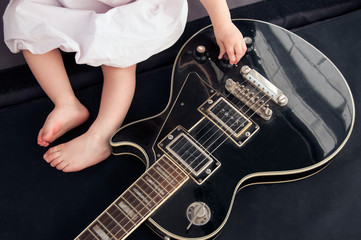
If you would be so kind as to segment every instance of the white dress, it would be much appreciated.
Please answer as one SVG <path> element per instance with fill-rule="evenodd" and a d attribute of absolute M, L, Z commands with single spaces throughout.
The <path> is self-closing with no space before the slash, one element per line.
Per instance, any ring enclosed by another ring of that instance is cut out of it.
<path fill-rule="evenodd" d="M 75 52 L 76 63 L 94 66 L 106 65 L 123 68 L 138 63 L 163 50 L 174 44 L 183 32 L 186 22 L 188 9 L 186 0 L 62 0 L 10 0 L 3 17 L 5 42 L 11 51 L 15 53 L 26 49 L 35 54 L 41 54 L 57 48 L 67 52 Z"/>

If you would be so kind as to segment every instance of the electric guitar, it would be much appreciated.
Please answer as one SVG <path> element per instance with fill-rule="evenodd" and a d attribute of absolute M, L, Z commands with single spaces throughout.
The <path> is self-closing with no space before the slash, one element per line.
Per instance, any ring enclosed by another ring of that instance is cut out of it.
<path fill-rule="evenodd" d="M 227 58 L 217 59 L 219 50 L 211 26 L 202 29 L 186 42 L 178 54 L 173 69 L 169 101 L 165 109 L 157 115 L 131 123 L 121 128 L 111 139 L 114 154 L 131 154 L 143 160 L 147 168 L 146 172 L 88 226 L 76 239 L 125 239 L 142 223 L 147 220 L 154 230 L 166 239 L 214 239 L 228 220 L 237 191 L 247 186 L 254 184 L 294 181 L 311 175 L 323 169 L 341 149 L 349 138 L 354 122 L 354 103 L 349 87 L 338 69 L 318 50 L 296 35 L 280 27 L 263 22 L 250 20 L 234 20 L 236 25 L 244 35 L 247 46 L 247 53 L 237 65 L 230 65 Z"/>

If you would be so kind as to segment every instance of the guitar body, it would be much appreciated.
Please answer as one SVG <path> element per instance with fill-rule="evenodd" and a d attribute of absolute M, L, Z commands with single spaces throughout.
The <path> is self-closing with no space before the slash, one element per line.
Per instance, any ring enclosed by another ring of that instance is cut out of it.
<path fill-rule="evenodd" d="M 170 99 L 166 108 L 158 115 L 123 126 L 113 137 L 111 143 L 115 154 L 131 154 L 141 158 L 149 168 L 163 156 L 177 164 L 190 178 L 159 207 L 152 212 L 148 222 L 160 235 L 178 239 L 210 239 L 215 238 L 228 219 L 237 191 L 248 185 L 263 183 L 271 183 L 298 180 L 313 174 L 325 167 L 336 153 L 340 151 L 350 135 L 354 121 L 354 105 L 351 93 L 345 80 L 335 66 L 320 52 L 295 34 L 274 25 L 252 20 L 235 20 L 234 22 L 244 36 L 251 39 L 247 53 L 236 67 L 228 65 L 226 60 L 217 60 L 219 50 L 211 27 L 204 28 L 196 34 L 183 46 L 176 59 L 173 70 Z M 253 79 L 248 81 L 243 66 L 248 66 L 266 79 L 252 84 Z M 281 97 L 272 97 L 268 90 L 272 90 Z M 228 86 L 239 86 L 233 93 Z M 251 95 L 247 95 L 251 91 L 257 91 Z M 258 112 L 263 107 L 264 114 Z M 259 104 L 256 109 L 253 104 Z"/>

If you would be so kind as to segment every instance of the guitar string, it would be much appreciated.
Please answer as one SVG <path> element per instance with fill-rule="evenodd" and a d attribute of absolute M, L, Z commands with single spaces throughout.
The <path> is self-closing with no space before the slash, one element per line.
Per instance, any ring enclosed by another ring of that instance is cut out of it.
<path fill-rule="evenodd" d="M 210 126 L 212 126 L 200 139 L 202 138 L 215 127 L 217 128 L 217 131 L 212 134 L 213 135 L 208 138 L 210 138 L 214 135 L 220 131 L 220 129 L 213 124 Z M 252 104 L 247 111 L 243 112 L 243 114 L 247 116 L 249 118 L 250 118 L 254 115 L 248 116 L 247 115 L 248 111 L 251 110 L 252 110 Z M 199 158 L 202 154 L 199 154 L 198 156 L 194 158 L 194 160 L 189 164 L 191 164 Z M 211 143 L 209 146 L 209 147 L 215 143 L 223 134 L 219 135 L 215 142 Z M 186 160 L 193 156 L 196 151 L 196 150 L 190 154 Z M 255 114 L 259 109 L 263 107 L 266 103 L 264 103 L 253 113 Z M 241 109 L 245 106 L 247 106 L 247 102 L 252 100 L 250 98 L 248 101 L 243 104 L 243 106 L 239 109 Z M 196 168 L 206 160 L 205 158 L 202 162 L 198 163 L 198 164 L 194 169 Z M 238 101 L 238 103 L 234 105 L 236 105 L 238 107 L 237 104 L 239 103 L 242 103 L 243 103 L 243 102 L 237 99 Z M 185 144 L 179 149 L 181 149 L 187 145 Z M 199 133 L 202 129 L 200 129 L 195 135 Z M 232 94 L 230 93 L 226 96 L 228 97 Z M 201 128 L 203 128 L 207 125 L 211 124 L 209 123 L 206 124 L 206 125 Z M 260 91 L 255 95 L 256 97 L 260 92 Z M 208 139 L 202 144 L 206 143 L 209 139 Z M 185 154 L 189 153 L 189 151 L 186 151 Z M 241 127 L 243 123 L 247 121 L 246 119 L 241 125 Z M 266 94 L 261 98 L 261 99 L 266 96 Z M 257 102 L 253 103 L 256 104 L 257 104 Z M 223 142 L 220 144 L 223 144 L 224 140 Z M 218 145 L 217 149 L 219 147 Z M 182 156 L 181 156 L 181 157 L 185 158 Z M 225 122 L 226 123 L 229 121 Z M 233 116 L 235 116 L 234 114 Z M 208 149 L 207 147 L 206 149 Z"/>
<path fill-rule="evenodd" d="M 133 225 L 135 224 L 131 222 L 129 218 L 126 214 L 123 214 L 124 218 L 121 220 L 126 219 L 128 219 L 126 225 L 123 224 L 124 228 L 123 227 L 124 233 L 122 237 L 128 233 L 125 229 L 127 225 L 130 223 L 134 224 Z M 97 219 L 96 222 L 103 222 L 99 219 L 105 214 L 101 214 Z M 106 228 L 108 231 L 110 235 L 111 233 L 111 231 L 115 229 L 114 228 L 110 229 L 110 232 L 108 228 Z M 113 220 L 110 217 L 106 217 L 105 219 L 106 220 L 110 220 L 108 219 Z M 118 225 L 122 225 L 122 224 L 121 221 L 118 222 L 121 223 L 121 224 L 116 224 Z M 90 225 L 88 228 L 89 228 L 92 226 Z M 120 232 L 118 231 L 116 234 L 117 234 Z M 119 216 L 118 214 L 115 218 L 118 216 Z M 88 239 L 88 235 L 87 238 L 85 239 Z M 119 198 L 122 199 L 122 197 Z M 116 209 L 118 209 L 117 206 Z M 112 214 L 111 212 L 110 216 Z M 106 213 L 108 212 L 107 210 Z M 107 214 L 105 215 L 106 216 L 107 216 Z"/>
<path fill-rule="evenodd" d="M 257 111 L 267 103 L 270 99 L 270 98 L 266 101 L 256 110 L 249 116 L 246 114 L 252 109 L 251 105 L 245 112 L 242 113 L 249 118 L 252 118 L 253 115 L 257 113 Z M 216 140 L 211 143 L 206 149 L 210 148 L 213 144 L 217 142 L 220 137 L 225 134 L 222 130 L 217 127 L 218 129 L 217 131 L 213 133 L 211 137 L 208 138 L 203 144 L 209 141 L 212 136 L 218 132 L 221 131 L 222 134 L 219 135 Z M 140 210 L 138 211 L 142 211 L 142 210 L 147 207 L 140 201 L 135 197 L 131 204 L 132 207 L 133 205 L 133 203 L 138 200 L 139 204 L 137 204 L 135 208 L 138 213 L 137 207 L 141 205 L 144 207 Z M 240 111 L 241 109 L 242 111 L 243 107 L 247 106 L 247 102 L 251 100 L 250 98 L 248 101 L 244 103 L 240 100 L 239 99 L 237 104 L 235 104 L 238 107 L 240 107 Z M 172 186 L 164 179 L 158 171 L 157 170 L 158 175 L 164 180 L 161 183 L 162 187 L 164 182 L 167 182 L 167 186 Z M 227 139 L 223 140 L 221 144 L 220 144 L 212 151 L 210 152 L 212 153 L 228 139 L 226 138 Z M 106 226 L 104 226 L 109 233 L 110 234 L 112 235 L 111 230 L 115 229 L 114 228 L 109 230 Z M 105 219 L 106 220 L 110 220 L 112 223 L 113 221 L 114 220 L 107 216 Z M 151 201 L 153 200 L 149 195 L 145 193 L 147 196 Z M 242 107 L 238 106 L 238 103 L 243 103 L 243 105 Z M 231 95 L 233 94 L 229 93 L 227 96 L 227 98 Z M 215 127 L 215 125 L 213 123 L 211 128 Z M 207 134 L 204 134 L 200 139 L 204 137 Z M 129 221 L 128 220 L 126 225 L 127 225 L 131 222 Z M 152 211 L 152 209 L 146 208 L 150 211 Z M 266 94 L 259 99 L 261 100 Z M 158 205 L 153 205 L 153 207 L 156 207 Z M 122 229 L 126 232 L 127 231 L 123 228 L 120 229 Z M 260 91 L 256 94 L 258 95 L 260 92 Z M 196 134 L 200 132 L 200 130 L 196 133 Z M 104 215 L 102 214 L 98 219 L 102 216 Z M 141 221 L 143 217 L 141 215 Z M 233 116 L 234 116 L 237 114 L 235 113 Z M 225 131 L 228 131 L 224 129 L 222 129 Z M 143 182 L 142 186 L 142 188 L 144 184 Z M 205 124 L 208 125 L 209 125 L 209 123 Z M 175 169 L 172 166 L 173 170 Z M 225 122 L 226 124 L 229 120 L 226 122 Z M 207 131 L 207 132 L 208 133 L 210 130 Z M 245 123 L 246 121 L 242 122 Z M 158 176 L 157 181 L 159 178 Z M 139 221 L 135 224 L 136 225 Z M 199 157 L 198 155 L 197 159 Z M 154 171 L 156 171 L 155 168 Z M 180 176 L 179 173 L 178 176 Z M 117 226 L 116 224 L 115 228 Z M 87 236 L 86 240 L 88 238 Z M 194 152 L 191 154 L 192 155 Z M 142 214 L 137 214 L 140 215 Z M 124 234 L 126 235 L 127 233 Z"/>
<path fill-rule="evenodd" d="M 219 132 L 220 130 L 222 134 L 218 135 L 218 136 L 213 142 L 212 141 L 208 147 L 206 147 L 207 150 L 221 138 L 221 137 L 225 135 L 226 129 L 224 133 L 222 130 L 218 129 L 212 136 Z M 252 118 L 255 113 L 256 115 L 256 112 L 266 104 L 270 99 L 268 99 L 268 100 L 249 116 L 247 116 L 248 118 Z M 227 140 L 229 139 L 227 138 L 225 138 L 216 148 L 209 152 L 211 153 L 211 154 L 217 150 L 215 149 L 217 149 Z M 248 112 L 250 110 L 252 109 L 250 107 L 247 111 Z M 209 138 L 206 142 L 211 139 Z M 247 121 L 242 122 L 244 123 Z"/>
<path fill-rule="evenodd" d="M 180 176 L 181 176 L 177 170 L 178 169 L 174 169 L 172 166 L 165 162 L 168 165 L 174 170 L 172 174 L 176 173 L 179 175 L 176 178 Z M 156 179 L 162 178 L 163 180 L 161 183 L 160 181 L 161 186 L 163 187 L 164 179 L 155 169 L 154 172 L 155 170 L 158 174 L 160 176 Z M 125 214 L 121 213 L 127 218 L 124 219 L 128 219 L 127 222 L 127 224 L 132 222 L 130 220 L 129 222 L 129 217 Z M 110 234 L 112 234 L 111 232 L 114 228 L 109 231 L 107 227 L 106 228 Z M 127 231 L 123 228 L 125 235 L 129 232 Z M 133 206 L 133 205 L 136 200 L 135 198 L 131 205 Z M 138 222 L 134 224 L 135 225 L 130 227 L 133 227 L 140 222 L 138 220 Z M 134 208 L 137 208 L 140 204 L 142 202 L 138 202 L 140 203 Z M 109 220 L 113 221 L 111 218 L 107 217 L 105 218 L 107 219 L 111 219 Z M 147 197 L 150 199 L 152 198 L 147 194 L 145 194 L 149 196 Z M 168 183 L 165 188 L 164 188 L 165 190 L 168 186 Z M 142 216 L 140 220 L 144 219 Z M 176 180 L 178 183 L 178 184 L 180 183 Z M 163 197 L 159 195 L 161 198 Z M 144 206 L 142 210 L 145 208 Z M 98 220 L 100 218 L 99 216 Z M 124 236 L 123 234 L 122 238 Z M 158 181 L 157 179 L 156 181 Z M 154 206 L 156 206 L 155 204 Z M 141 211 L 140 209 L 139 211 Z"/>
<path fill-rule="evenodd" d="M 195 136 L 203 130 L 206 126 L 211 125 L 211 128 L 207 130 L 207 132 L 202 136 L 198 139 L 198 141 L 202 139 L 204 137 L 215 127 L 219 130 L 219 128 L 209 122 L 208 122 L 202 127 L 193 135 Z M 186 160 L 193 155 L 196 151 L 196 150 L 192 152 Z M 185 144 L 179 148 L 178 151 L 187 146 Z M 172 147 L 175 147 L 182 142 L 178 142 Z M 194 160 L 194 161 L 189 164 L 191 164 L 201 155 L 198 155 Z M 246 104 L 248 101 L 241 107 L 241 110 L 244 106 L 248 106 Z M 227 98 L 232 94 L 230 93 L 225 97 Z M 248 80 L 244 80 L 241 84 L 245 83 Z M 185 154 L 189 153 L 188 150 L 183 154 Z M 181 154 L 182 160 L 184 155 L 182 155 Z M 241 103 L 243 102 L 239 100 L 238 102 L 242 102 Z M 217 133 L 216 131 L 214 134 Z M 237 107 L 237 104 L 236 105 Z"/>
<path fill-rule="evenodd" d="M 218 147 L 220 147 L 227 139 L 226 137 L 225 140 L 224 140 L 212 151 L 210 152 L 212 153 L 218 149 Z M 270 97 L 266 102 L 265 100 L 265 104 L 272 99 Z M 257 113 L 255 111 L 250 117 L 250 118 L 255 114 Z M 214 141 L 213 144 L 215 143 Z"/>
<path fill-rule="evenodd" d="M 242 127 L 244 126 L 244 122 L 245 124 L 249 118 L 250 120 L 257 112 L 258 111 L 266 105 L 271 98 L 269 98 L 265 101 L 263 100 L 266 96 L 268 94 L 264 94 L 259 100 L 259 101 L 263 101 L 263 102 L 258 108 L 254 110 L 252 114 L 248 116 L 247 114 L 251 109 L 252 111 L 252 107 L 257 104 L 257 102 L 253 103 L 244 113 L 244 115 L 246 115 L 248 119 L 246 119 L 241 125 L 240 123 L 240 127 Z M 217 139 L 207 147 L 207 149 L 211 147 L 223 134 L 220 134 Z M 207 141 L 203 142 L 205 143 L 209 140 L 210 140 L 210 137 Z M 260 93 L 259 91 L 256 96 Z M 213 150 L 211 153 L 212 153 L 215 151 Z M 235 130 L 238 130 L 239 126 L 238 128 Z M 219 145 L 221 145 L 224 143 L 222 142 L 223 143 Z M 243 108 L 242 106 L 241 110 Z M 227 120 L 226 124 L 228 122 Z M 217 149 L 219 147 L 218 145 Z M 250 99 L 249 101 L 251 101 Z M 233 116 L 235 116 L 234 114 Z M 234 122 L 233 124 L 235 124 Z M 232 125 L 231 126 L 232 128 Z M 225 131 L 226 133 L 226 130 Z M 226 139 L 227 141 L 227 138 Z"/>
<path fill-rule="evenodd" d="M 207 124 L 200 129 L 200 130 L 195 133 L 196 136 L 203 128 L 209 124 L 208 122 Z M 227 100 L 230 95 L 233 96 L 231 93 L 228 93 L 228 95 L 226 95 Z M 247 80 L 245 80 L 241 83 L 243 85 L 244 82 L 245 84 Z M 246 103 L 244 103 L 244 105 L 240 108 L 242 109 L 245 105 L 246 107 Z M 215 126 L 213 123 L 212 126 Z M 241 102 L 240 99 L 239 102 Z M 200 138 L 201 139 L 203 136 Z"/>
<path fill-rule="evenodd" d="M 214 144 L 221 137 L 225 134 L 223 131 L 213 124 L 212 124 L 210 129 L 202 136 L 199 138 L 201 139 L 215 127 L 217 128 L 217 131 L 212 134 L 203 144 L 207 142 L 212 136 L 216 134 L 220 131 L 223 133 L 219 135 L 216 140 L 207 147 L 206 148 L 208 151 L 208 148 Z M 267 102 L 271 99 L 269 98 L 268 100 L 263 102 L 258 109 L 256 109 L 252 115 L 248 116 L 247 114 L 251 109 L 252 111 L 252 106 L 257 103 L 257 101 L 246 110 L 246 111 L 242 113 L 249 118 L 248 119 L 252 117 L 253 115 L 257 113 L 257 111 L 267 104 Z M 238 103 L 236 104 L 235 104 L 237 108 L 243 109 L 244 106 L 247 106 L 248 101 L 249 101 L 253 100 L 252 99 L 251 97 L 250 99 L 244 103 L 241 100 L 237 99 Z M 195 149 L 189 156 L 186 160 L 193 156 L 193 155 L 196 151 Z M 200 129 L 195 135 L 199 133 L 204 127 L 210 124 L 211 123 L 208 123 Z M 193 162 L 202 155 L 203 154 L 200 154 L 196 157 L 195 157 Z M 253 96 L 255 97 L 262 92 L 257 90 L 258 92 Z M 261 101 L 267 94 L 264 94 L 260 99 L 257 100 Z M 243 107 L 237 106 L 239 102 L 240 103 L 243 103 Z M 216 149 L 221 145 L 228 139 L 226 138 L 220 145 L 216 147 Z M 231 95 L 233 96 L 230 92 L 227 96 L 227 98 Z M 203 161 L 199 163 L 196 167 L 198 167 L 205 159 Z M 247 122 L 247 118 L 241 125 L 240 126 L 246 122 Z M 233 117 L 238 113 L 236 113 L 231 117 Z M 226 133 L 228 131 L 224 129 L 223 129 Z M 226 123 L 231 120 L 229 120 L 224 123 Z M 212 153 L 216 150 L 214 150 L 210 153 Z M 183 147 L 186 145 L 182 146 Z M 186 153 L 188 152 L 187 150 Z"/>
<path fill-rule="evenodd" d="M 178 183 L 175 187 L 170 184 L 160 172 L 153 168 L 154 171 L 158 174 L 158 178 L 153 178 L 162 186 L 163 190 L 166 190 L 167 192 L 165 196 L 166 198 L 180 183 L 177 179 L 178 177 L 182 177 L 181 173 L 179 169 L 175 168 L 166 161 L 162 162 L 166 164 L 174 171 L 172 173 L 168 172 L 173 177 L 174 173 L 178 174 L 177 175 L 174 180 Z M 134 194 L 130 192 L 130 194 L 134 196 L 134 200 L 130 203 L 130 207 L 134 207 L 134 202 L 138 201 L 138 203 L 134 208 L 140 217 L 140 221 L 145 218 L 139 213 L 139 212 L 145 209 L 146 207 L 143 203 L 136 198 Z M 106 229 L 110 235 L 113 235 L 111 231 L 115 229 L 114 228 L 110 229 L 101 222 L 100 219 L 104 214 L 102 214 L 97 218 L 96 222 L 100 222 Z M 151 209 L 147 208 L 150 213 L 159 203 L 160 202 L 157 203 L 154 201 L 150 195 L 144 192 L 147 197 L 152 201 L 155 203 L 152 208 Z M 139 188 L 143 188 L 145 184 L 150 190 L 154 190 L 152 188 L 148 186 L 149 185 L 145 183 L 145 180 L 143 180 L 144 183 L 139 186 L 137 185 Z M 130 223 L 129 218 L 126 213 L 122 213 L 120 210 L 121 214 L 122 215 L 126 215 L 124 219 L 128 219 L 126 225 L 122 227 L 124 227 Z M 103 221 L 109 220 L 112 222 L 114 222 L 112 218 L 108 216 L 107 217 L 108 213 Z M 125 233 L 122 237 L 126 235 L 129 232 L 125 230 L 125 229 L 121 227 Z M 136 226 L 139 222 L 138 220 L 136 223 L 131 223 L 135 226 L 130 226 L 132 227 Z M 171 186 L 172 190 L 168 192 L 167 187 Z M 161 197 L 160 203 L 164 198 L 165 197 L 163 197 L 157 193 L 157 195 Z M 139 206 L 143 206 L 143 208 L 139 210 L 137 209 Z M 91 225 L 86 229 L 90 230 Z M 121 215 L 116 215 L 115 218 L 120 216 Z M 166 183 L 166 187 L 164 187 L 164 183 Z M 159 181 L 160 178 L 163 181 Z M 106 214 L 109 211 L 105 211 Z M 116 221 L 117 225 L 115 227 L 119 225 Z M 124 200 L 126 199 L 123 196 Z M 121 196 L 119 200 L 121 200 Z M 118 232 L 116 234 L 120 232 L 118 230 Z M 87 238 L 85 240 L 89 238 L 87 236 Z M 118 209 L 118 207 L 115 208 Z"/>
<path fill-rule="evenodd" d="M 222 134 L 221 134 L 207 147 L 206 148 L 207 150 L 215 143 L 224 135 L 226 134 L 223 131 Z M 216 148 L 209 152 L 211 153 L 211 154 L 219 148 L 217 147 L 219 147 L 227 140 L 229 139 L 227 138 L 225 138 Z M 206 160 L 205 158 L 204 160 L 197 165 L 196 168 Z M 250 116 L 248 117 L 251 118 L 256 112 L 255 112 Z M 218 132 L 219 130 L 216 131 L 216 132 L 212 134 L 212 136 Z M 200 154 L 196 157 L 198 158 L 201 154 Z M 206 141 L 210 140 L 211 137 L 208 137 L 210 138 Z M 270 99 L 267 100 L 267 101 L 268 102 Z M 259 109 L 255 110 L 257 111 Z"/>
<path fill-rule="evenodd" d="M 154 175 L 153 179 L 156 181 L 162 186 L 163 190 L 165 190 L 167 191 L 167 195 L 165 195 L 166 198 L 171 191 L 175 190 L 174 189 L 177 185 L 175 187 L 173 186 L 162 176 L 160 172 L 153 168 L 152 170 L 156 172 L 158 175 L 158 177 L 156 179 Z M 180 183 L 177 179 L 177 178 L 182 175 L 171 165 L 168 162 L 164 161 L 163 160 L 163 164 L 167 164 L 169 167 L 173 169 L 173 172 L 169 174 L 174 175 L 175 172 L 177 175 L 175 178 L 175 179 L 178 183 L 177 182 L 178 186 Z M 147 208 L 149 211 L 149 212 L 153 210 L 159 203 L 159 202 L 154 201 L 154 199 L 148 193 L 144 192 L 147 197 L 155 203 L 151 209 Z M 143 181 L 144 182 L 137 187 L 144 188 L 144 185 L 148 187 L 147 188 L 155 192 L 157 190 L 153 190 L 145 181 L 147 180 L 143 180 Z M 144 207 L 139 211 L 141 211 L 146 207 L 143 203 L 138 200 L 139 203 L 135 206 L 135 210 L 139 208 L 139 206 Z M 157 193 L 156 194 L 162 199 L 159 201 L 163 201 L 161 200 L 165 198 L 164 197 Z M 168 192 L 167 187 L 171 186 L 172 190 Z M 134 201 L 138 201 L 135 199 L 134 200 L 131 204 L 131 206 L 134 206 Z M 164 183 L 166 183 L 166 187 L 164 187 Z M 142 217 L 141 215 L 141 219 L 144 219 L 143 215 Z M 159 181 L 160 178 L 163 181 Z M 158 165 L 161 166 L 161 165 L 162 164 Z"/>
<path fill-rule="evenodd" d="M 244 103 L 242 101 L 237 98 L 238 103 L 235 104 L 235 106 L 239 108 L 240 112 L 248 118 L 250 118 L 254 115 L 248 116 L 247 114 L 257 102 L 257 101 L 252 104 L 246 111 L 242 111 L 242 110 L 244 106 L 249 106 L 246 104 L 250 101 L 252 101 L 252 99 L 250 99 L 243 104 L 243 106 L 237 106 L 239 102 L 240 103 Z M 211 131 L 215 126 L 217 130 L 217 131 L 212 134 L 208 139 L 204 141 L 202 145 L 208 141 L 214 134 L 216 134 L 219 129 L 216 125 L 212 124 Z M 245 121 L 244 120 L 240 125 L 235 131 L 237 131 L 239 127 L 243 127 L 244 126 L 243 124 L 247 122 L 247 118 Z M 237 113 L 236 113 L 232 116 L 231 116 L 229 120 L 223 123 L 227 124 L 228 122 L 232 120 L 232 117 L 235 117 Z M 254 113 L 255 113 L 266 104 L 264 102 L 259 108 L 254 111 Z M 258 101 L 262 100 L 266 95 L 265 93 Z M 256 97 L 257 97 L 260 92 L 261 94 L 260 90 L 258 93 L 253 96 Z M 230 92 L 227 96 L 228 99 L 231 94 Z M 225 129 L 223 130 L 227 132 L 227 130 Z M 201 139 L 204 137 L 202 136 L 200 139 Z M 223 116 L 222 119 L 220 120 L 223 120 Z M 233 125 L 229 126 L 232 127 Z M 230 133 L 231 135 L 231 132 Z"/>
<path fill-rule="evenodd" d="M 201 137 L 198 140 L 198 141 L 204 137 L 210 132 L 211 132 L 213 128 L 214 128 L 218 129 L 202 143 L 201 144 L 202 146 L 207 142 L 215 135 L 220 131 L 223 133 L 221 134 L 219 135 L 216 140 L 207 147 L 204 147 L 208 150 L 212 144 L 213 145 L 216 141 L 217 143 L 218 139 L 224 135 L 224 132 L 222 132 L 218 127 L 213 124 L 211 124 L 211 126 L 209 130 Z M 247 116 L 248 111 L 251 110 L 252 104 L 251 107 L 246 111 L 242 113 L 248 117 L 249 118 L 253 116 Z M 199 154 L 198 156 L 194 158 L 194 160 L 189 164 L 191 164 L 199 158 L 203 154 Z M 196 151 L 195 149 L 186 160 L 193 156 Z M 249 100 L 239 109 L 241 109 L 245 106 L 246 106 L 248 101 L 252 101 L 250 100 Z M 204 160 L 202 162 L 198 163 L 198 165 L 194 167 L 196 168 L 201 164 L 202 164 Z M 240 127 L 244 124 L 247 120 L 246 120 L 240 124 Z M 239 102 L 236 104 L 235 104 L 238 108 L 237 104 L 239 103 L 242 103 L 242 101 L 237 101 Z M 229 119 L 229 120 L 224 122 L 226 125 L 230 119 Z M 237 113 L 236 113 L 230 117 L 234 117 Z M 206 123 L 205 126 L 210 124 L 211 123 Z M 200 132 L 198 131 L 195 135 Z M 223 120 L 223 117 L 220 119 Z M 229 96 L 230 95 L 226 96 L 229 97 Z M 255 110 L 258 111 L 258 110 L 259 109 Z M 232 126 L 233 125 L 229 126 L 232 127 Z M 223 130 L 226 131 L 228 130 Z M 256 104 L 255 102 L 254 104 Z M 204 128 L 203 126 L 202 128 Z M 257 94 L 258 96 L 258 93 Z M 222 143 L 223 145 L 223 142 Z"/>

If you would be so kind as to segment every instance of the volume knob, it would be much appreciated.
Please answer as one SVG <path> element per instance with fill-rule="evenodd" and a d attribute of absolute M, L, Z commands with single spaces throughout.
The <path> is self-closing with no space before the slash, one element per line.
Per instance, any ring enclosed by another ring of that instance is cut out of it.
<path fill-rule="evenodd" d="M 233 67 L 230 63 L 229 58 L 227 53 L 225 53 L 222 58 L 219 62 L 222 67 L 226 70 L 231 69 Z"/>
<path fill-rule="evenodd" d="M 203 63 L 208 57 L 208 53 L 205 47 L 206 46 L 200 45 L 199 46 L 198 45 L 194 54 L 194 58 L 199 62 Z"/>
<path fill-rule="evenodd" d="M 253 41 L 252 38 L 248 37 L 244 37 L 244 41 L 246 45 L 247 49 L 247 52 L 252 51 L 254 49 L 253 45 Z"/>

